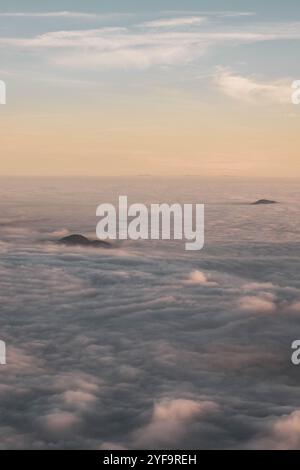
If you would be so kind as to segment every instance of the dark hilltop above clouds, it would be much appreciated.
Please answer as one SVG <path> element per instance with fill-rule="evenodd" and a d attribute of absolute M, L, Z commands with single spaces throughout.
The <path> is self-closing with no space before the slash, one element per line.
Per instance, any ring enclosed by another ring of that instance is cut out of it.
<path fill-rule="evenodd" d="M 263 205 L 276 204 L 279 202 L 272 200 L 264 199 L 260 199 L 256 201 L 250 204 L 254 205 Z"/>
<path fill-rule="evenodd" d="M 111 248 L 111 244 L 109 242 L 98 240 L 91 240 L 87 238 L 80 234 L 72 234 L 72 235 L 64 237 L 57 241 L 57 243 L 62 244 L 68 246 L 75 246 L 90 247 L 94 247 Z"/>

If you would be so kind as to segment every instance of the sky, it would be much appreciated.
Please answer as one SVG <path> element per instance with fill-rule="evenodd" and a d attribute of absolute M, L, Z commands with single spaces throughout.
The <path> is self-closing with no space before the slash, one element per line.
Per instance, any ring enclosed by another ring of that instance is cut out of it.
<path fill-rule="evenodd" d="M 284 3 L 277 1 L 226 1 L 202 1 L 158 1 L 133 1 L 19 1 L 5 2 L 0 0 L 0 77 L 7 85 L 7 105 L 0 105 L 1 175 L 32 176 L 173 175 L 286 177 L 300 176 L 300 165 L 297 142 L 300 108 L 291 103 L 292 82 L 299 79 L 300 13 L 298 0 L 289 0 Z"/>

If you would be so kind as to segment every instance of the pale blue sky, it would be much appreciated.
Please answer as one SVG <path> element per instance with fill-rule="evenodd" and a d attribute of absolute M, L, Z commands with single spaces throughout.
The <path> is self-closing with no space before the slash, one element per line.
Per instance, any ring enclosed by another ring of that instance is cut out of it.
<path fill-rule="evenodd" d="M 299 64 L 297 60 L 300 41 L 300 9 L 298 0 L 278 1 L 225 1 L 187 0 L 183 5 L 181 1 L 154 1 L 149 2 L 129 0 L 95 1 L 32 1 L 0 1 L 0 48 L 1 54 L 0 73 L 3 79 L 8 75 L 12 86 L 20 85 L 19 76 L 21 72 L 24 81 L 28 80 L 29 90 L 32 85 L 36 94 L 43 80 L 60 81 L 60 89 L 66 79 L 71 85 L 77 81 L 97 82 L 116 90 L 137 80 L 140 85 L 145 82 L 160 86 L 176 84 L 178 88 L 186 87 L 190 90 L 198 87 L 198 79 L 203 77 L 202 86 L 210 85 L 210 80 L 204 77 L 214 75 L 218 67 L 229 68 L 242 75 L 256 75 L 267 80 L 298 76 Z M 77 36 L 72 46 L 72 37 L 58 39 L 54 33 L 79 30 L 85 32 L 81 38 Z M 38 38 L 51 34 L 47 44 Z M 170 25 L 162 25 L 162 20 L 171 21 Z M 109 32 L 106 28 L 124 28 Z M 19 97 L 17 88 L 14 95 Z M 175 24 L 176 19 L 183 22 Z"/>
<path fill-rule="evenodd" d="M 257 0 L 243 0 L 185 0 L 184 4 L 181 0 L 153 0 L 149 1 L 137 0 L 91 0 L 87 1 L 79 0 L 54 0 L 50 1 L 30 0 L 10 0 L 10 2 L 3 0 L 0 3 L 2 11 L 22 11 L 53 11 L 54 9 L 61 10 L 72 10 L 94 12 L 139 12 L 153 13 L 164 10 L 204 10 L 230 10 L 249 11 L 249 8 L 262 16 L 279 20 L 284 19 L 296 19 L 299 14 L 299 2 L 296 0 L 288 0 L 283 3 L 281 0 L 267 0 L 263 1 Z"/>

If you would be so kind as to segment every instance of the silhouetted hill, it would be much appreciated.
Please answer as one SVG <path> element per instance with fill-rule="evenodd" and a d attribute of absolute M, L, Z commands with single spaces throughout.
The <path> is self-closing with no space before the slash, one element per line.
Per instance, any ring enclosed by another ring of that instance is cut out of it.
<path fill-rule="evenodd" d="M 64 237 L 59 240 L 58 239 L 58 243 L 63 244 L 69 246 L 77 246 L 92 247 L 96 247 L 111 248 L 111 244 L 109 242 L 98 240 L 90 240 L 82 235 L 80 234 L 72 234 L 72 235 Z"/>
<path fill-rule="evenodd" d="M 252 205 L 262 205 L 275 204 L 278 202 L 276 201 L 265 199 L 259 199 L 261 200 L 257 200 L 257 201 L 252 203 Z"/>

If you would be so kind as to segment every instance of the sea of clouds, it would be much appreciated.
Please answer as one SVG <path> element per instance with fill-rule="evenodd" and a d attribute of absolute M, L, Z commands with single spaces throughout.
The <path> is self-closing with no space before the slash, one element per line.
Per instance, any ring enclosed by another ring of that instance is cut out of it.
<path fill-rule="evenodd" d="M 0 366 L 0 419 L 1 448 L 67 449 L 194 448 L 300 448 L 300 416 L 299 397 L 300 369 L 291 364 L 291 342 L 300 338 L 299 224 L 300 206 L 295 198 L 299 185 L 276 187 L 276 198 L 282 198 L 282 205 L 255 208 L 246 202 L 264 188 L 262 181 L 252 194 L 251 183 L 234 187 L 221 183 L 212 191 L 197 182 L 187 196 L 188 201 L 203 202 L 202 193 L 208 192 L 206 246 L 202 252 L 186 253 L 181 242 L 125 242 L 112 250 L 62 247 L 53 242 L 68 233 L 93 231 L 94 208 L 112 186 L 110 182 L 85 186 L 83 182 L 80 192 L 64 185 L 61 192 L 53 190 L 63 183 L 43 182 L 43 191 L 26 182 L 21 195 L 19 183 L 7 182 L 1 185 L 0 256 L 0 339 L 7 343 L 7 366 Z M 143 181 L 142 185 L 149 198 L 153 182 Z M 229 192 L 239 203 L 228 199 Z M 167 190 L 164 183 L 160 194 Z"/>

